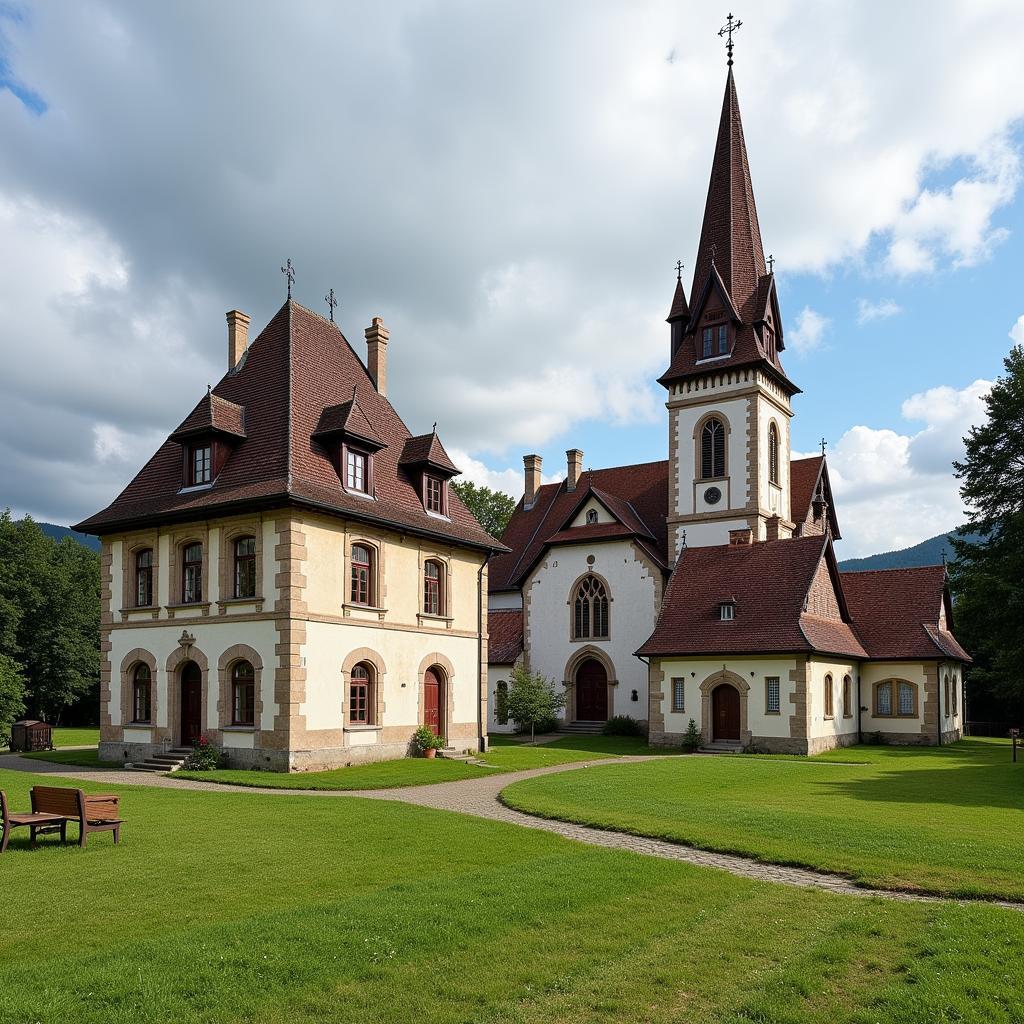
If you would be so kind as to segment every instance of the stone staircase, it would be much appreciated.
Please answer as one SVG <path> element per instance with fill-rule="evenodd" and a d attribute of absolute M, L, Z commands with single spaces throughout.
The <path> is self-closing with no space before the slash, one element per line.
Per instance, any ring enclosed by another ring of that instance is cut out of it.
<path fill-rule="evenodd" d="M 152 755 L 143 761 L 131 763 L 125 766 L 132 770 L 154 773 L 164 773 L 173 772 L 181 768 L 185 760 L 192 751 L 192 747 L 177 747 L 164 752 Z"/>
<path fill-rule="evenodd" d="M 606 724 L 604 721 L 575 721 L 563 723 L 559 727 L 558 732 L 562 734 L 573 735 L 577 736 L 584 735 L 588 736 L 601 735 Z"/>
<path fill-rule="evenodd" d="M 707 754 L 732 754 L 741 753 L 743 748 L 741 743 L 735 741 L 715 740 L 698 748 L 698 753 Z"/>
<path fill-rule="evenodd" d="M 449 746 L 444 748 L 438 749 L 436 757 L 448 760 L 460 761 L 466 763 L 486 767 L 493 767 L 480 759 L 477 755 L 468 753 L 464 750 L 461 751 L 453 747 Z"/>

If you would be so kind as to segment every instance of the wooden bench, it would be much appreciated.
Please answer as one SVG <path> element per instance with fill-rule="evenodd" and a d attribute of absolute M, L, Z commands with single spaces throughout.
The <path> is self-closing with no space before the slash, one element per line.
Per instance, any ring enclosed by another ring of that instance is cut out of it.
<path fill-rule="evenodd" d="M 123 822 L 119 817 L 119 797 L 114 794 L 86 795 L 82 790 L 59 787 L 34 786 L 31 791 L 32 808 L 34 813 L 57 816 L 64 819 L 63 826 L 42 824 L 37 829 L 37 834 L 48 831 L 60 831 L 62 840 L 66 839 L 66 823 L 74 820 L 79 826 L 79 846 L 84 847 L 91 832 L 113 831 L 115 845 L 119 843 L 120 826 Z"/>
<path fill-rule="evenodd" d="M 62 842 L 66 839 L 67 818 L 62 815 L 54 813 L 11 813 L 8 809 L 6 793 L 0 789 L 0 854 L 7 850 L 10 833 L 15 827 L 30 827 L 30 845 L 35 847 L 37 835 L 45 831 L 60 831 Z"/>

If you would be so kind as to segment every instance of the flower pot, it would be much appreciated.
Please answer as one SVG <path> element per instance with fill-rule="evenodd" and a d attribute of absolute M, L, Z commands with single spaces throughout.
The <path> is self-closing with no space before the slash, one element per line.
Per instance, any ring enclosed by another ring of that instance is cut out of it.
<path fill-rule="evenodd" d="M 437 753 L 436 749 L 431 747 L 432 748 L 426 748 L 423 752 L 423 756 L 429 759 L 435 758 Z"/>

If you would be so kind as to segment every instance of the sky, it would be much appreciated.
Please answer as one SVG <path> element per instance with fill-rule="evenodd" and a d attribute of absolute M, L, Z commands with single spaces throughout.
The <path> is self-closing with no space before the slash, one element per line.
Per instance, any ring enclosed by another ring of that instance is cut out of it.
<path fill-rule="evenodd" d="M 295 299 L 323 313 L 329 287 L 339 295 L 338 322 L 359 353 L 372 315 L 389 325 L 389 396 L 414 434 L 433 424 L 466 477 L 521 495 L 523 453 L 540 452 L 547 480 L 564 477 L 566 448 L 583 448 L 588 469 L 667 457 L 665 393 L 655 380 L 667 367 L 674 262 L 694 260 L 725 78 L 724 8 L 685 2 L 389 0 L 389 4 L 58 0 L 36 4 L 0 0 L 0 506 L 50 522 L 71 524 L 107 505 L 226 368 L 226 309 L 249 312 L 254 336 L 286 298 L 281 263 L 295 262 Z M 987 0 L 920 2 L 774 2 L 737 13 L 735 72 L 765 251 L 773 252 L 785 333 L 784 368 L 803 393 L 794 400 L 794 453 L 812 453 L 826 438 L 845 558 L 908 545 L 964 521 L 952 465 L 1011 344 L 1024 341 L 1024 202 L 1021 198 L 1024 4 Z"/>

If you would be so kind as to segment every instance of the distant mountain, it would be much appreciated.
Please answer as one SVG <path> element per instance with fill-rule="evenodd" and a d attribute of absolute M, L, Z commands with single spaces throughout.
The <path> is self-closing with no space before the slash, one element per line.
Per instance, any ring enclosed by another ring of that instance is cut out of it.
<path fill-rule="evenodd" d="M 67 527 L 41 522 L 38 524 L 44 534 L 59 542 L 63 538 L 67 536 L 93 551 L 99 551 L 101 546 L 97 538 L 76 532 Z"/>
<path fill-rule="evenodd" d="M 942 564 L 944 553 L 948 562 L 954 558 L 953 548 L 948 539 L 949 534 L 957 532 L 952 530 L 928 539 L 908 548 L 843 561 L 838 564 L 842 571 L 861 571 L 881 569 L 918 567 L 922 566 Z M 965 539 L 976 540 L 976 535 L 966 535 Z"/>

